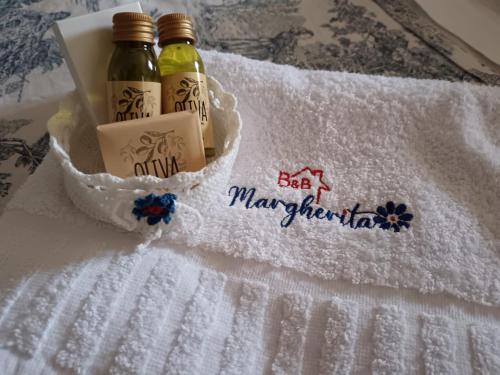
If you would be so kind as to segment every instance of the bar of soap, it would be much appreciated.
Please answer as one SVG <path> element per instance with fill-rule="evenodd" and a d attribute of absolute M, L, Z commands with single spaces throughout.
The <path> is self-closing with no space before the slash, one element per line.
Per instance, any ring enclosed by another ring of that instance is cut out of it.
<path fill-rule="evenodd" d="M 97 127 L 97 134 L 106 170 L 110 174 L 123 178 L 135 176 L 151 175 L 162 178 L 167 178 L 179 172 L 194 172 L 200 170 L 206 165 L 201 127 L 198 115 L 195 111 L 184 111 L 157 116 L 102 125 Z"/>

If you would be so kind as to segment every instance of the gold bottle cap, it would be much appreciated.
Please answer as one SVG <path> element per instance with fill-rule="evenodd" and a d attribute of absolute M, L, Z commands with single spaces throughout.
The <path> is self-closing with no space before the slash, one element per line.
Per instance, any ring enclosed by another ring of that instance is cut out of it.
<path fill-rule="evenodd" d="M 142 13 L 126 12 L 115 13 L 113 17 L 113 42 L 122 41 L 139 41 L 154 44 L 154 36 L 153 19 L 149 16 Z"/>
<path fill-rule="evenodd" d="M 160 48 L 169 41 L 176 40 L 187 40 L 194 44 L 196 40 L 192 21 L 191 17 L 181 13 L 172 13 L 161 16 L 158 21 L 159 43 Z"/>

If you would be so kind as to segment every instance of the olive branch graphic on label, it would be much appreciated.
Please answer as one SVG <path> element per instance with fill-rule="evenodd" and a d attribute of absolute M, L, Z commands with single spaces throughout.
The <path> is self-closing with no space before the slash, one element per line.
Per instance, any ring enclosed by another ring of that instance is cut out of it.
<path fill-rule="evenodd" d="M 129 161 L 133 162 L 137 156 L 142 156 L 146 155 L 145 163 L 151 161 L 156 153 L 170 157 L 174 155 L 180 160 L 182 157 L 182 152 L 186 145 L 185 146 L 184 137 L 176 136 L 174 130 L 166 132 L 150 131 L 146 131 L 140 136 L 139 141 L 141 145 L 134 147 L 130 142 L 119 151 L 124 161 Z"/>
<path fill-rule="evenodd" d="M 180 81 L 180 86 L 183 88 L 181 88 L 176 91 L 176 95 L 180 96 L 184 95 L 184 97 L 181 103 L 185 103 L 191 96 L 198 98 L 200 94 L 200 91 L 199 86 L 200 82 L 191 78 L 187 77 L 183 77 L 185 78 Z"/>
<path fill-rule="evenodd" d="M 123 98 L 119 100 L 118 105 L 126 110 L 120 112 L 126 114 L 130 112 L 135 104 L 135 108 L 142 112 L 144 108 L 144 94 L 152 91 L 148 90 L 144 91 L 130 86 L 122 91 Z"/>

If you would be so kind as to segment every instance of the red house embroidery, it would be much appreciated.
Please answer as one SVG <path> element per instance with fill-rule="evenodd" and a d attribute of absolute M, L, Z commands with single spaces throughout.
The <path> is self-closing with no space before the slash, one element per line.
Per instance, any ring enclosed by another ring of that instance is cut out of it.
<path fill-rule="evenodd" d="M 329 186 L 323 181 L 323 170 L 308 168 L 310 167 L 306 167 L 295 173 L 290 173 L 283 171 L 279 171 L 278 184 L 279 187 L 290 187 L 294 189 L 311 190 L 310 193 L 316 197 L 316 204 L 319 204 L 322 190 L 327 191 L 331 190 Z"/>

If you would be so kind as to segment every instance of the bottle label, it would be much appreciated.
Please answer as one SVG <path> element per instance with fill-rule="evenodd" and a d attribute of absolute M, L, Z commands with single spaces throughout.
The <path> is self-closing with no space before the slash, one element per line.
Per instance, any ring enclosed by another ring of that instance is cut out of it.
<path fill-rule="evenodd" d="M 157 82 L 131 81 L 107 81 L 108 110 L 108 116 L 109 122 L 114 122 L 137 119 L 140 118 L 157 116 L 161 114 L 161 83 Z"/>
<path fill-rule="evenodd" d="M 205 149 L 214 148 L 213 132 L 210 114 L 210 104 L 208 96 L 207 81 L 205 74 L 194 72 L 186 72 L 167 75 L 162 77 L 162 113 L 168 113 L 189 110 L 197 111 L 200 121 Z"/>

